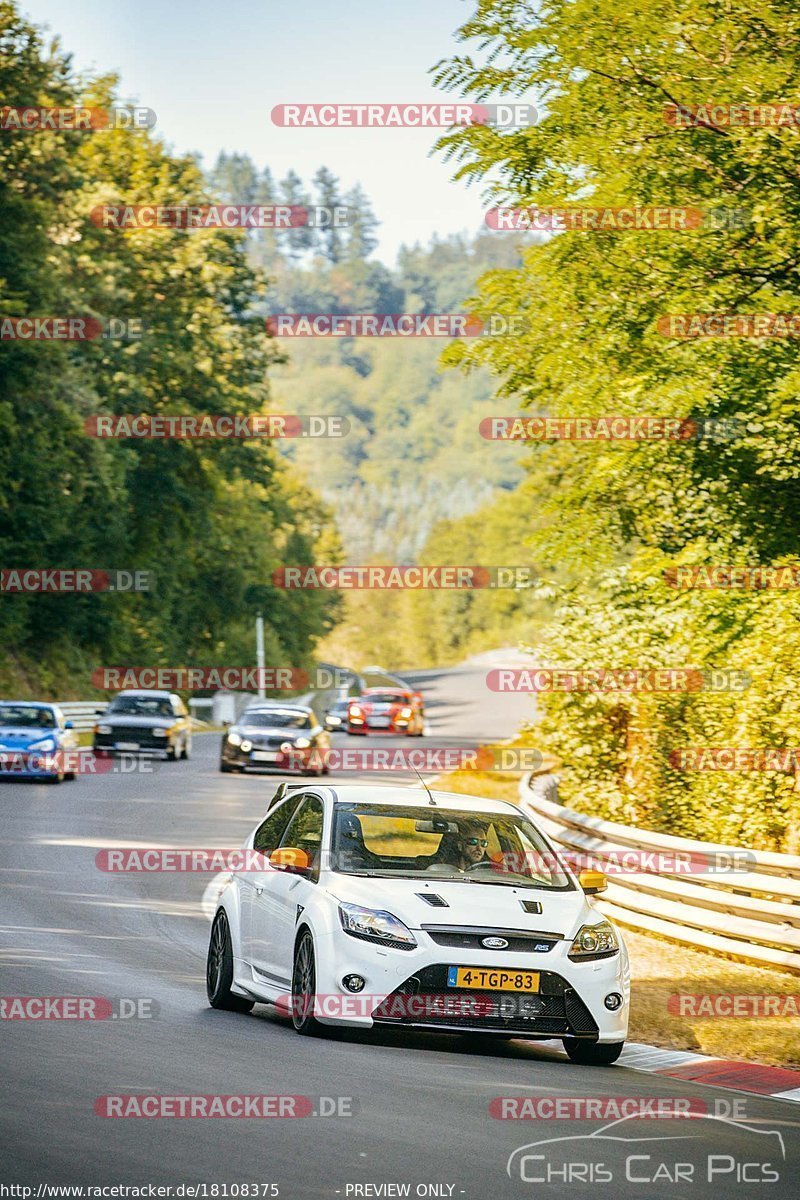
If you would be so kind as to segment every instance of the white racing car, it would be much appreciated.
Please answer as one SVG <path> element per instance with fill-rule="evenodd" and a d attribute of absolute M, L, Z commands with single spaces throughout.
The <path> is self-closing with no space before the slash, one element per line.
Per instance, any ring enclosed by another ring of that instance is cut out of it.
<path fill-rule="evenodd" d="M 597 911 L 590 896 L 605 888 L 604 875 L 593 871 L 573 876 L 542 832 L 514 804 L 412 787 L 280 785 L 265 819 L 244 843 L 241 866 L 221 894 L 212 927 L 207 964 L 207 991 L 212 1007 L 245 1012 L 256 1003 L 272 1003 L 290 1015 L 299 1033 L 320 1032 L 323 1025 L 369 1027 L 378 1024 L 539 1039 L 561 1038 L 569 1057 L 581 1063 L 610 1064 L 619 1057 L 627 1031 L 629 1007 L 629 960 L 619 931 Z"/>

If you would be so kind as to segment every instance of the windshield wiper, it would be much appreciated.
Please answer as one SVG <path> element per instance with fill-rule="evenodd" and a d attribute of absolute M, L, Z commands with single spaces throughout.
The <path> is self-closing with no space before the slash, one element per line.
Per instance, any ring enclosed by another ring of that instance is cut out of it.
<path fill-rule="evenodd" d="M 472 876 L 465 881 L 480 884 L 497 886 L 516 887 L 539 890 L 556 891 L 571 890 L 565 885 L 557 885 L 534 881 L 527 879 L 514 881 L 510 880 L 481 878 Z"/>
<path fill-rule="evenodd" d="M 334 868 L 332 869 L 338 873 L 346 874 L 354 876 L 378 878 L 387 877 L 385 872 L 361 871 L 357 870 L 353 871 L 346 870 L 339 868 Z"/>

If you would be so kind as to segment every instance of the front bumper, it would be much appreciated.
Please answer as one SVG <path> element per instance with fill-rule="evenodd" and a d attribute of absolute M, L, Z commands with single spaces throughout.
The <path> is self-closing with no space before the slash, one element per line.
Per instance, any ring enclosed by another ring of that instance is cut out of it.
<path fill-rule="evenodd" d="M 317 1018 L 324 1024 L 367 1028 L 377 1024 L 466 1032 L 499 1033 L 537 1039 L 571 1036 L 602 1042 L 625 1041 L 629 1012 L 629 966 L 624 944 L 615 956 L 581 964 L 567 958 L 568 941 L 561 941 L 544 953 L 503 952 L 445 947 L 433 941 L 423 930 L 413 930 L 419 944 L 411 950 L 391 949 L 334 931 L 317 940 Z M 455 966 L 539 973 L 539 992 L 483 991 L 448 986 L 448 968 Z M 350 994 L 341 982 L 347 974 L 360 974 L 366 982 L 361 994 Z M 619 993 L 624 1001 L 616 1012 L 605 1008 L 604 998 L 611 993 Z"/>
<path fill-rule="evenodd" d="M 55 777 L 63 771 L 64 754 L 58 751 L 46 752 L 8 749 L 0 752 L 0 779 L 38 778 L 42 779 Z"/>
<path fill-rule="evenodd" d="M 226 745 L 222 752 L 222 762 L 244 769 L 263 771 L 277 771 L 284 774 L 291 773 L 301 774 L 308 769 L 313 755 L 318 758 L 322 752 L 313 748 L 303 750 L 295 750 L 290 755 L 281 751 L 254 749 L 243 752 L 240 747 Z M 254 758 L 255 754 L 268 754 L 276 756 L 268 760 Z"/>
<path fill-rule="evenodd" d="M 95 733 L 93 737 L 93 750 L 109 754 L 120 753 L 145 754 L 165 754 L 174 748 L 174 739 L 168 735 L 163 737 L 154 735 L 151 729 L 118 729 L 109 734 Z"/>
<path fill-rule="evenodd" d="M 405 734 L 408 729 L 408 721 L 393 721 L 388 725 L 380 725 L 382 726 L 371 725 L 368 721 L 361 723 L 356 723 L 348 722 L 346 727 L 349 734 L 362 735 L 392 735 Z"/>

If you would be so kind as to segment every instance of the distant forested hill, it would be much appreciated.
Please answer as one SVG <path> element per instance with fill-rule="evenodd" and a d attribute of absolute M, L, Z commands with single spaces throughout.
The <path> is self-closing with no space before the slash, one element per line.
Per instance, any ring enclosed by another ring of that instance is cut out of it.
<path fill-rule="evenodd" d="M 308 338 L 277 340 L 288 361 L 270 370 L 274 411 L 345 415 L 352 426 L 346 439 L 287 444 L 284 451 L 333 509 L 349 560 L 414 561 L 438 520 L 463 517 L 516 485 L 522 476 L 519 445 L 488 444 L 477 433 L 481 417 L 497 411 L 491 374 L 482 369 L 468 376 L 442 369 L 439 361 L 447 339 Z M 321 167 L 308 188 L 294 172 L 276 184 L 268 170 L 259 171 L 247 156 L 221 154 L 208 179 L 215 196 L 238 203 L 347 204 L 358 216 L 346 230 L 300 229 L 287 233 L 254 230 L 247 241 L 250 260 L 270 277 L 266 299 L 258 301 L 258 310 L 265 313 L 465 312 L 479 276 L 490 269 L 518 266 L 520 245 L 506 235 L 486 233 L 432 240 L 427 247 L 403 248 L 393 269 L 375 260 L 377 219 L 359 186 L 344 192 L 330 171 Z"/>

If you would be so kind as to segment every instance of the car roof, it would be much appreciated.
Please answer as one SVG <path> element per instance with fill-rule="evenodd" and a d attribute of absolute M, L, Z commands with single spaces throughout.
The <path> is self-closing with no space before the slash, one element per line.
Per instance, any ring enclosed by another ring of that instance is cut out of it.
<path fill-rule="evenodd" d="M 370 805 L 381 805 L 401 803 L 416 806 L 430 810 L 434 808 L 430 803 L 428 792 L 417 784 L 399 785 L 377 785 L 368 783 L 324 784 L 337 802 Z M 438 806 L 451 808 L 455 807 L 464 811 L 489 812 L 506 814 L 510 811 L 520 813 L 520 809 L 512 802 L 459 793 L 429 789 Z M 308 784 L 309 789 L 319 791 L 319 785 Z"/>
<path fill-rule="evenodd" d="M 0 701 L 0 706 L 23 705 L 28 705 L 45 708 L 54 709 L 58 707 L 54 702 L 24 699 L 16 700 L 5 699 Z"/>
<path fill-rule="evenodd" d="M 378 692 L 380 693 L 393 692 L 404 694 L 409 690 L 398 685 L 390 685 L 382 686 L 376 685 L 365 689 L 363 694 L 366 695 Z"/>
<path fill-rule="evenodd" d="M 295 711 L 307 714 L 313 714 L 313 709 L 307 705 L 293 704 L 290 702 L 276 702 L 274 703 L 261 703 L 249 706 L 241 712 L 241 717 L 258 712 Z"/>
<path fill-rule="evenodd" d="M 126 689 L 122 690 L 116 694 L 115 699 L 124 696 L 146 696 L 152 698 L 171 698 L 173 693 L 165 690 L 149 689 Z"/>

